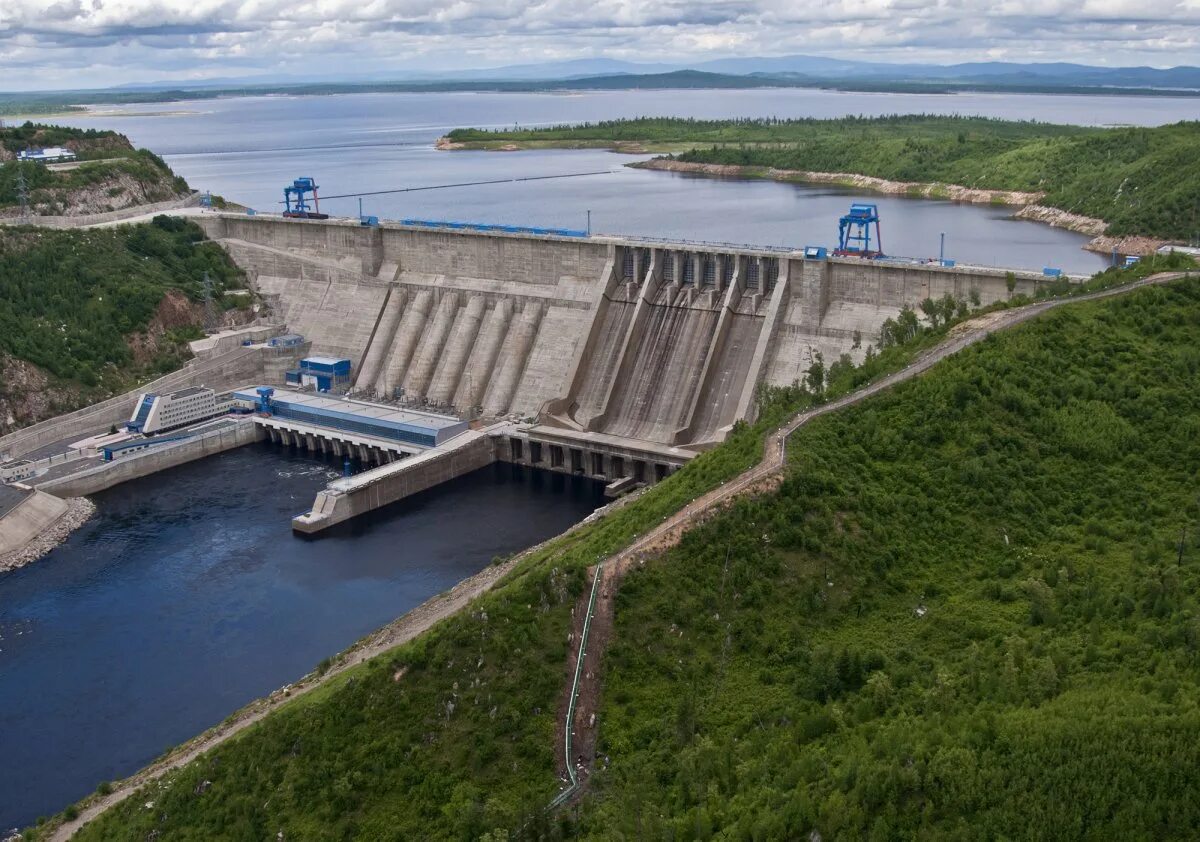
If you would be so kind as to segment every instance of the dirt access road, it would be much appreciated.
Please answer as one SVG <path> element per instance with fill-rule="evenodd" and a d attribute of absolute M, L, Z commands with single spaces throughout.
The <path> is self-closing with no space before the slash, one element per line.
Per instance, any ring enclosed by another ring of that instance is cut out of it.
<path fill-rule="evenodd" d="M 1063 304 L 1120 295 L 1143 286 L 1165 284 L 1190 273 L 1167 273 L 1091 295 L 1034 304 L 1018 309 L 990 314 L 962 325 L 943 343 L 906 368 L 841 399 L 797 415 L 770 437 L 761 463 L 691 503 L 611 559 L 606 566 L 595 611 L 579 694 L 581 702 L 576 709 L 577 739 L 586 739 L 589 753 L 594 745 L 594 722 L 589 716 L 596 711 L 601 678 L 598 668 L 612 629 L 612 599 L 623 575 L 632 564 L 677 543 L 684 531 L 734 498 L 769 486 L 781 478 L 788 436 L 811 419 L 862 400 L 926 370 L 944 358 L 980 340 L 992 332 L 1013 326 Z M 60 842 L 73 836 L 83 825 L 132 795 L 139 787 L 159 779 L 248 728 L 291 699 L 325 683 L 358 664 L 408 642 L 443 619 L 456 613 L 493 587 L 530 554 L 544 545 L 536 546 L 502 564 L 489 567 L 421 605 L 338 656 L 333 665 L 322 674 L 313 673 L 236 712 L 224 722 L 189 741 L 131 777 L 116 784 L 109 795 L 97 796 L 82 805 L 78 817 L 55 828 L 49 839 Z M 569 695 L 577 651 L 570 652 L 570 672 L 563 695 Z M 561 762 L 563 726 L 560 722 L 557 753 Z M 568 533 L 585 525 L 591 518 L 573 527 Z M 584 764 L 590 766 L 591 753 Z"/>
<path fill-rule="evenodd" d="M 590 775 L 595 758 L 599 702 L 602 685 L 601 667 L 605 650 L 613 637 L 614 597 L 629 569 L 677 544 L 684 533 L 740 496 L 772 490 L 783 479 L 788 438 L 799 428 L 814 419 L 859 402 L 925 372 L 944 359 L 980 341 L 994 332 L 1014 327 L 1057 307 L 1122 295 L 1147 286 L 1162 285 L 1197 273 L 1178 272 L 1158 274 L 1129 284 L 1089 294 L 1035 303 L 1024 307 L 985 314 L 954 327 L 947 339 L 918 358 L 910 365 L 837 400 L 800 413 L 769 436 L 761 463 L 730 481 L 696 499 L 621 552 L 605 560 L 583 658 L 573 720 L 571 752 L 576 756 L 567 760 L 566 719 L 560 720 L 555 741 L 560 775 L 566 777 L 566 762 L 575 763 L 580 775 L 580 792 L 566 803 L 576 801 Z M 572 640 L 576 645 L 568 654 L 566 678 L 557 710 L 565 717 L 580 653 L 578 644 L 589 595 L 586 590 L 576 608 Z"/>

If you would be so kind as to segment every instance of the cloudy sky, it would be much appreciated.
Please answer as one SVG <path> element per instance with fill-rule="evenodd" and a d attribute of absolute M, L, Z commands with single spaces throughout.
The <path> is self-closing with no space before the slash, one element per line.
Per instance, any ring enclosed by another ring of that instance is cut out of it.
<path fill-rule="evenodd" d="M 592 57 L 654 62 L 800 53 L 886 61 L 1063 60 L 1095 64 L 1164 66 L 1200 63 L 1200 0 L 729 0 L 270 0 L 0 0 L 0 90 L 90 87 L 137 82 L 293 74 L 317 77 L 435 71 Z"/>

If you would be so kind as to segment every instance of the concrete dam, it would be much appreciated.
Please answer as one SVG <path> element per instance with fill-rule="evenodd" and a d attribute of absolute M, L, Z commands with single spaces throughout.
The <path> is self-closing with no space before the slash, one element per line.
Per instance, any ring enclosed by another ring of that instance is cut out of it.
<path fill-rule="evenodd" d="M 806 259 L 795 251 L 641 241 L 633 238 L 544 236 L 386 224 L 368 228 L 349 221 L 289 220 L 231 215 L 203 215 L 198 222 L 230 252 L 283 322 L 312 341 L 313 352 L 351 358 L 354 364 L 353 393 L 441 408 L 466 416 L 518 419 L 532 423 L 531 434 L 676 453 L 681 458 L 722 441 L 735 420 L 752 417 L 758 384 L 787 385 L 801 378 L 818 352 L 830 363 L 845 353 L 859 360 L 885 320 L 929 297 L 977 295 L 983 305 L 1011 295 L 1005 270 L 835 258 Z M 1017 272 L 1014 292 L 1032 294 L 1045 277 Z"/>
<path fill-rule="evenodd" d="M 698 453 L 721 442 L 739 419 L 753 420 L 761 385 L 787 386 L 803 378 L 818 353 L 829 363 L 847 353 L 858 362 L 886 319 L 927 298 L 975 299 L 985 304 L 1019 293 L 1033 294 L 1046 277 L 997 269 L 834 257 L 806 258 L 802 251 L 391 223 L 363 226 L 355 220 L 304 220 L 208 213 L 196 220 L 246 270 L 252 286 L 273 309 L 273 318 L 307 338 L 314 353 L 352 360 L 351 395 L 473 419 L 476 427 L 447 446 L 412 457 L 353 444 L 379 467 L 331 483 L 308 512 L 293 519 L 294 529 L 312 533 L 497 460 L 601 479 L 612 494 L 662 479 Z M 308 431 L 282 430 L 278 439 L 291 445 L 345 452 L 345 444 Z"/>

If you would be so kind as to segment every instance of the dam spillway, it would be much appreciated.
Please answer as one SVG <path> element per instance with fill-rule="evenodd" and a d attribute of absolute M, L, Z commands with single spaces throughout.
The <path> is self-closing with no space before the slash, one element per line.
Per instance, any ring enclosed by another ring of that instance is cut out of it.
<path fill-rule="evenodd" d="M 1018 293 L 1033 294 L 1046 277 L 997 269 L 825 257 L 806 259 L 800 251 L 652 241 L 610 236 L 569 237 L 497 230 L 443 229 L 392 223 L 364 227 L 355 221 L 286 219 L 209 213 L 197 219 L 208 235 L 226 248 L 287 327 L 311 339 L 313 352 L 352 359 L 355 395 L 437 408 L 461 415 L 526 422 L 522 437 L 567 449 L 558 455 L 562 469 L 613 477 L 612 455 L 624 448 L 673 465 L 722 440 L 738 419 L 753 419 L 756 392 L 762 384 L 784 386 L 802 379 L 818 354 L 829 364 L 846 353 L 858 362 L 886 319 L 930 297 L 975 298 L 985 305 Z M 532 459 L 531 448 L 523 448 L 520 459 Z"/>

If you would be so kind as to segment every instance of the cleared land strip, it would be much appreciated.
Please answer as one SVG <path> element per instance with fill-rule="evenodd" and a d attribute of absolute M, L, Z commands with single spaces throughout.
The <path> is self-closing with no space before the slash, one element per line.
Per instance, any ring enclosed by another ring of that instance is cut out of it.
<path fill-rule="evenodd" d="M 1169 283 L 1192 273 L 1164 273 L 1097 293 L 1037 303 L 1022 308 L 990 314 L 963 324 L 949 338 L 906 368 L 842 398 L 797 415 L 769 437 L 761 463 L 697 499 L 605 562 L 590 632 L 585 668 L 580 677 L 575 717 L 577 746 L 594 746 L 594 722 L 590 719 L 599 697 L 600 679 L 598 668 L 612 631 L 613 597 L 624 574 L 634 562 L 674 545 L 689 527 L 741 494 L 754 493 L 781 478 L 786 456 L 786 442 L 791 433 L 810 420 L 862 400 L 925 371 L 939 361 L 1001 329 L 1009 328 L 1063 304 L 1121 295 L 1142 287 Z M 133 794 L 139 787 L 163 777 L 245 730 L 288 701 L 321 685 L 357 665 L 405 643 L 464 608 L 501 581 L 529 555 L 544 545 L 539 545 L 499 565 L 493 565 L 427 601 L 340 655 L 332 667 L 322 674 L 311 674 L 236 712 L 224 722 L 189 741 L 82 807 L 77 818 L 56 828 L 50 840 L 67 840 L 88 822 Z M 568 654 L 571 667 L 563 696 L 569 700 L 578 650 Z M 589 522 L 590 518 L 563 534 L 568 534 Z M 629 498 L 612 505 L 623 505 Z"/>
<path fill-rule="evenodd" d="M 1122 295 L 1143 287 L 1165 284 L 1194 274 L 1189 272 L 1160 273 L 1125 285 L 1083 295 L 1040 302 L 1011 310 L 992 312 L 958 325 L 945 340 L 904 368 L 839 399 L 798 414 L 768 437 L 761 462 L 732 480 L 692 501 L 625 549 L 603 561 L 599 599 L 592 610 L 586 601 L 577 606 L 577 615 L 590 614 L 590 633 L 582 656 L 586 660 L 577 683 L 573 680 L 581 652 L 578 645 L 568 653 L 568 677 L 558 709 L 574 711 L 573 720 L 559 722 L 558 735 L 571 734 L 578 755 L 565 761 L 580 768 L 579 785 L 570 787 L 573 795 L 554 799 L 553 807 L 578 800 L 589 781 L 597 739 L 596 724 L 602 681 L 601 668 L 604 652 L 613 635 L 614 598 L 627 572 L 636 563 L 640 564 L 677 544 L 688 530 L 740 496 L 767 491 L 783 479 L 788 439 L 796 430 L 812 420 L 861 401 L 925 372 L 942 360 L 978 342 L 997 331 L 1010 328 L 1060 306 Z M 556 745 L 556 754 L 562 758 L 563 749 Z"/>

